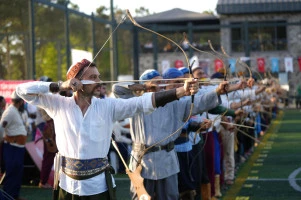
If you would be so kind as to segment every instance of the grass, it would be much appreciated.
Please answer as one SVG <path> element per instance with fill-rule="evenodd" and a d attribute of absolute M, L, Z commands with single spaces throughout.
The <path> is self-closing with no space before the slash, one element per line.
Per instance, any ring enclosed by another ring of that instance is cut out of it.
<path fill-rule="evenodd" d="M 274 200 L 301 199 L 301 195 L 298 189 L 301 185 L 300 173 L 293 177 L 293 181 L 295 181 L 297 189 L 291 186 L 288 179 L 293 171 L 301 167 L 301 162 L 300 164 L 301 156 L 300 152 L 301 150 L 301 112 L 294 110 L 285 110 L 273 123 L 263 138 L 262 143 L 257 147 L 252 155 L 248 160 L 248 161 L 241 166 L 234 185 L 228 190 L 222 199 L 237 200 Z M 253 165 L 260 162 L 263 165 Z M 271 148 L 266 148 L 268 146 Z"/>

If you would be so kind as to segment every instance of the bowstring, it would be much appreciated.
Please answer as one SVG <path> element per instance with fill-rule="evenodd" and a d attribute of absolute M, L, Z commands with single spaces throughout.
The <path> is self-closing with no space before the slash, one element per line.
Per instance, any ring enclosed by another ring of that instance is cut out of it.
<path fill-rule="evenodd" d="M 83 72 L 79 78 L 80 79 L 81 79 L 83 75 L 90 66 L 94 61 L 99 54 L 103 49 L 108 42 L 119 27 L 125 20 L 126 20 L 127 16 L 126 14 L 122 19 L 117 25 L 113 31 L 112 31 L 107 39 L 98 51 L 90 63 L 87 67 Z"/>

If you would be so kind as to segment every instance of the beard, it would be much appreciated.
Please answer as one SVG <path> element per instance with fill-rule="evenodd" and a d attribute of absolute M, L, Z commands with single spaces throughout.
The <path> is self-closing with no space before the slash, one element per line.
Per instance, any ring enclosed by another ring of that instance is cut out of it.
<path fill-rule="evenodd" d="M 19 112 L 23 113 L 25 111 L 25 107 L 23 103 L 18 109 Z"/>
<path fill-rule="evenodd" d="M 82 90 L 77 91 L 82 97 L 91 98 L 94 94 L 94 87 L 88 86 L 88 87 L 84 85 L 82 89 Z M 92 88 L 89 88 L 90 87 Z"/>

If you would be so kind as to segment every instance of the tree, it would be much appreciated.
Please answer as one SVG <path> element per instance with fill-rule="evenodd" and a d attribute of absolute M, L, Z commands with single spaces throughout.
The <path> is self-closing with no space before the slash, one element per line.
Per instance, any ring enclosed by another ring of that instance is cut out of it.
<path fill-rule="evenodd" d="M 100 7 L 96 9 L 96 16 L 104 19 L 109 19 L 109 16 L 106 14 L 104 13 L 110 9 L 104 6 L 100 6 Z"/>
<path fill-rule="evenodd" d="M 28 45 L 28 43 L 22 42 L 26 37 L 27 33 L 26 31 L 28 26 L 28 1 L 10 0 L 2 0 L 0 6 L 0 48 L 1 66 L 7 69 L 1 69 L 1 79 L 23 79 L 26 75 L 26 70 L 27 66 L 24 60 L 26 60 Z M 6 25 L 11 24 L 8 26 Z"/>
<path fill-rule="evenodd" d="M 30 57 L 30 46 L 31 42 L 29 36 L 29 10 L 28 1 L 12 0 L 1 0 L 0 9 L 0 79 L 28 79 L 31 74 Z M 66 34 L 65 25 L 66 23 L 64 10 L 59 9 L 40 3 L 34 2 L 34 14 L 35 51 L 36 65 L 35 74 L 36 78 L 44 75 L 50 77 L 55 81 L 60 79 L 64 80 L 67 69 L 66 64 Z M 91 52 L 95 49 L 97 52 L 103 45 L 110 34 L 107 23 L 103 22 L 95 21 L 95 45 L 92 44 L 92 22 L 91 18 L 85 17 L 69 12 L 69 26 L 70 44 L 71 48 L 80 49 Z M 131 74 L 131 36 L 130 30 L 120 29 L 113 34 L 118 34 L 119 70 L 122 73 Z M 110 78 L 110 49 L 108 43 L 99 54 L 94 61 L 97 65 L 105 80 Z M 96 11 L 96 16 L 109 21 L 109 16 L 105 12 L 109 9 L 104 6 L 100 6 Z M 114 7 L 117 24 L 124 17 L 125 11 Z M 69 1 L 66 0 L 48 0 L 49 2 L 64 5 Z M 69 9 L 73 9 L 78 10 L 78 6 L 74 4 L 68 4 Z M 8 22 L 12 24 L 9 28 L 3 29 Z"/>
<path fill-rule="evenodd" d="M 214 12 L 210 10 L 206 10 L 208 11 L 204 11 L 201 13 L 206 14 L 214 15 Z"/>
<path fill-rule="evenodd" d="M 146 16 L 150 14 L 149 9 L 148 9 L 144 7 L 139 7 L 141 8 L 135 9 L 135 12 L 137 17 L 141 17 Z"/>

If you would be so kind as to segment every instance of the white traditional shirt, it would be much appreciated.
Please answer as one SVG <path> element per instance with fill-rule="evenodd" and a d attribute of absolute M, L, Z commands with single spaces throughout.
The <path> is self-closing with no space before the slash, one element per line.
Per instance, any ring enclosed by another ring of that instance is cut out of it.
<path fill-rule="evenodd" d="M 112 130 L 114 122 L 120 120 L 130 117 L 137 113 L 144 112 L 149 113 L 154 110 L 152 103 L 152 93 L 148 93 L 140 97 L 128 99 L 120 99 L 110 98 L 100 99 L 93 97 L 90 104 L 84 116 L 79 106 L 76 103 L 74 97 L 66 97 L 58 95 L 53 95 L 49 94 L 49 87 L 50 83 L 46 82 L 30 82 L 18 85 L 16 90 L 18 95 L 26 101 L 39 107 L 43 108 L 54 121 L 55 127 L 57 146 L 60 154 L 64 156 L 76 159 L 84 159 L 103 158 L 107 156 L 111 141 Z M 61 172 L 60 179 L 60 187 L 69 193 L 82 196 L 92 195 L 104 192 L 107 190 L 104 173 L 85 180 L 76 180 L 69 177 L 65 174 Z"/>
<path fill-rule="evenodd" d="M 4 129 L 4 135 L 11 136 L 23 135 L 26 136 L 27 134 L 27 133 L 23 119 L 21 114 L 16 107 L 11 104 L 9 107 L 7 107 L 2 116 L 0 124 L 1 124 L 5 121 L 8 123 Z M 11 143 L 11 145 L 20 147 L 24 147 L 24 145 L 20 145 L 15 143 Z"/>

